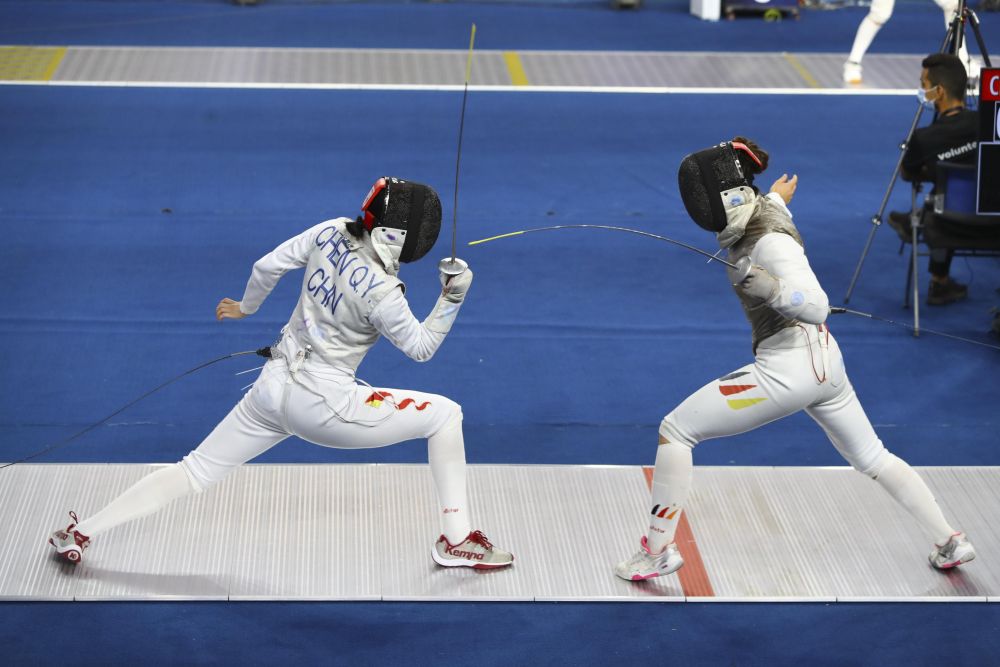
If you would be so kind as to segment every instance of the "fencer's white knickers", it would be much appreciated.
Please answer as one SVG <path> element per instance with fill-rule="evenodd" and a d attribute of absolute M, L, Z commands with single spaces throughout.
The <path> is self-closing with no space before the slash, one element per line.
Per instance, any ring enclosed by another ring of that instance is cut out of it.
<path fill-rule="evenodd" d="M 853 467 L 865 473 L 875 465 L 883 446 L 866 415 L 847 376 L 842 355 L 835 339 L 824 325 L 800 325 L 786 329 L 760 342 L 754 362 L 707 384 L 686 399 L 662 421 L 659 433 L 669 441 L 691 447 L 701 441 L 745 432 L 804 409 L 821 426 L 840 453 Z"/>
<path fill-rule="evenodd" d="M 412 439 L 432 437 L 452 422 L 461 422 L 462 414 L 458 404 L 442 396 L 407 390 L 374 388 L 358 384 L 348 374 L 311 368 L 308 362 L 295 372 L 297 376 L 308 375 L 307 386 L 295 380 L 286 360 L 274 359 L 266 364 L 254 386 L 197 448 L 184 458 L 185 465 L 199 485 L 207 487 L 219 482 L 240 465 L 258 456 L 291 435 L 322 446 L 350 449 L 380 447 Z"/>
<path fill-rule="evenodd" d="M 800 325 L 782 330 L 759 343 L 755 362 L 711 382 L 688 397 L 662 421 L 652 491 L 652 508 L 647 542 L 651 551 L 658 552 L 672 541 L 690 490 L 692 464 L 691 449 L 701 441 L 742 433 L 802 410 L 820 425 L 840 454 L 857 470 L 875 479 L 916 518 L 931 540 L 946 539 L 954 532 L 922 479 L 908 464 L 886 450 L 864 411 L 847 376 L 843 359 L 836 341 L 824 325 Z"/>
<path fill-rule="evenodd" d="M 250 391 L 197 447 L 176 466 L 170 466 L 144 478 L 97 514 L 80 523 L 82 533 L 92 537 L 118 525 L 155 512 L 172 501 L 194 491 L 202 491 L 222 480 L 237 468 L 293 434 L 318 445 L 340 448 L 373 448 L 419 438 L 428 438 L 428 458 L 441 510 L 442 531 L 451 543 L 459 543 L 471 530 L 467 501 L 465 458 L 461 407 L 443 396 L 409 390 L 374 388 L 357 384 L 351 376 L 307 361 L 294 371 L 304 382 L 297 382 L 286 360 L 276 358 L 267 363 Z"/>
<path fill-rule="evenodd" d="M 266 364 L 254 386 L 198 447 L 182 459 L 182 464 L 201 489 L 217 483 L 242 464 L 258 456 L 292 434 L 321 446 L 350 449 L 381 447 L 413 439 L 428 438 L 428 459 L 441 508 L 443 533 L 451 540 L 463 540 L 471 530 L 467 501 L 465 458 L 461 408 L 457 403 L 443 396 L 410 390 L 375 388 L 358 384 L 350 375 L 330 369 L 320 362 L 313 365 L 307 359 L 299 368 L 296 360 L 273 359 Z"/>

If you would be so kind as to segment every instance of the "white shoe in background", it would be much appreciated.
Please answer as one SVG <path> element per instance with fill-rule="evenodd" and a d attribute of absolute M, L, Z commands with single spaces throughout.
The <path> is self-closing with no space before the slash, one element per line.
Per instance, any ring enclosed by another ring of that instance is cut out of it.
<path fill-rule="evenodd" d="M 858 63 L 849 60 L 844 63 L 843 72 L 843 80 L 845 84 L 852 85 L 857 85 L 862 83 L 862 65 Z"/>

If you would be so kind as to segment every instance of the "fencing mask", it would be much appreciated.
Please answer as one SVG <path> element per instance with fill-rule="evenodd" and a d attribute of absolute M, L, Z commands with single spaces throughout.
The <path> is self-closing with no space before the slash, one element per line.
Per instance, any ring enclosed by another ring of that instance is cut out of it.
<path fill-rule="evenodd" d="M 399 262 L 405 263 L 419 260 L 433 247 L 439 235 L 442 213 L 439 197 L 433 189 L 426 185 L 392 177 L 379 178 L 366 197 L 362 206 L 363 216 L 362 223 L 369 232 L 376 252 L 390 274 L 395 275 L 398 271 Z"/>
<path fill-rule="evenodd" d="M 756 203 L 756 192 L 753 186 L 753 174 L 745 174 L 739 160 L 737 151 L 745 152 L 758 166 L 763 167 L 761 161 L 745 144 L 738 142 L 723 142 L 716 146 L 687 155 L 681 162 L 678 174 L 679 189 L 685 208 L 694 222 L 704 229 L 718 233 L 721 247 L 728 247 L 742 236 Z"/>

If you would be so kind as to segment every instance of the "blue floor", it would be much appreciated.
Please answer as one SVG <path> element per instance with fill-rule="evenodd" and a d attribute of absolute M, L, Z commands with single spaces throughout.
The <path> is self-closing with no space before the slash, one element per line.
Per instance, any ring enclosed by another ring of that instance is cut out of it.
<path fill-rule="evenodd" d="M 9 619 L 0 630 L 7 656 L 36 656 L 9 665 L 50 665 L 71 655 L 73 664 L 216 665 L 258 665 L 437 665 L 463 661 L 478 665 L 623 665 L 632 664 L 737 665 L 741 666 L 798 665 L 841 667 L 868 665 L 990 665 L 1000 649 L 1000 605 L 970 604 L 689 604 L 481 603 L 459 604 L 314 603 L 302 604 L 262 603 L 114 603 L 58 604 L 6 604 Z"/>
<path fill-rule="evenodd" d="M 769 23 L 753 18 L 710 23 L 691 16 L 684 1 L 648 2 L 639 11 L 611 11 L 607 2 L 593 1 L 563 5 L 535 2 L 493 4 L 486 2 L 345 3 L 263 1 L 256 7 L 234 7 L 221 0 L 172 1 L 3 0 L 0 4 L 0 44 L 27 44 L 393 48 L 464 48 L 468 43 L 470 22 L 477 23 L 477 49 L 542 49 L 670 51 L 777 51 L 846 52 L 868 7 L 852 7 L 834 11 L 802 10 L 799 19 Z M 919 53 L 939 50 L 946 32 L 942 12 L 929 0 L 901 0 L 871 47 L 871 53 Z M 977 11 L 989 52 L 1000 51 L 1000 13 Z"/>
<path fill-rule="evenodd" d="M 390 173 L 433 183 L 451 211 L 459 93 L 436 92 L 281 91 L 0 87 L 0 283 L 5 287 L 0 344 L 8 353 L 0 379 L 6 389 L 0 409 L 0 459 L 15 460 L 61 440 L 176 374 L 228 352 L 259 347 L 274 338 L 295 300 L 300 276 L 289 274 L 257 315 L 240 322 L 215 323 L 213 306 L 221 296 L 240 298 L 252 261 L 286 238 L 325 218 L 354 214 L 373 178 Z M 751 360 L 748 328 L 720 269 L 671 245 L 606 232 L 565 231 L 527 236 L 460 250 L 477 276 L 455 330 L 432 363 L 417 365 L 382 341 L 359 370 L 366 381 L 444 393 L 463 404 L 470 463 L 650 464 L 660 417 L 694 388 Z M 246 604 L 7 604 L 0 642 L 16 664 L 48 664 L 87 637 L 92 649 L 79 663 L 287 663 L 290 657 L 316 663 L 465 660 L 486 664 L 618 664 L 627 660 L 680 658 L 696 664 L 984 664 L 999 649 L 997 605 L 560 605 Z M 814 268 L 834 303 L 843 299 L 915 108 L 911 98 L 751 96 L 472 93 L 466 117 L 459 223 L 459 242 L 528 227 L 565 223 L 617 224 L 660 233 L 712 250 L 713 239 L 686 220 L 675 189 L 675 168 L 683 154 L 739 133 L 754 137 L 773 154 L 763 187 L 783 172 L 801 175 L 793 208 Z M 0 43 L 420 47 L 463 48 L 474 18 L 479 48 L 692 49 L 845 51 L 864 9 L 805 13 L 800 21 L 700 23 L 672 3 L 618 13 L 599 6 L 266 4 L 242 9 L 224 3 L 0 2 Z M 915 340 L 905 329 L 842 315 L 831 320 L 862 402 L 889 448 L 915 465 L 998 465 L 996 404 L 998 352 L 928 335 Z M 199 441 L 240 397 L 249 360 L 217 364 L 164 390 L 40 461 L 149 462 L 177 460 Z M 819 429 L 802 414 L 744 435 L 699 446 L 694 459 L 700 465 L 843 465 Z M 1000 304 L 1000 263 L 956 260 L 952 274 L 971 288 L 968 302 L 923 312 L 923 325 L 986 342 L 991 308 Z M 891 230 L 881 229 L 850 306 L 905 323 L 912 314 L 901 307 L 906 260 Z M 942 21 L 935 6 L 902 3 L 872 50 L 917 53 L 936 51 Z M 360 452 L 322 449 L 291 439 L 259 459 L 266 462 L 424 461 L 422 442 Z M 438 288 L 433 260 L 404 268 L 408 297 L 417 314 L 431 309 Z M 997 15 L 983 15 L 984 33 L 996 43 Z M 891 208 L 905 208 L 908 194 L 902 185 L 894 190 Z"/>
<path fill-rule="evenodd" d="M 8 287 L 0 339 L 7 348 L 43 351 L 13 357 L 3 371 L 11 385 L 34 389 L 12 393 L 0 410 L 0 429 L 14 459 L 75 431 L 199 362 L 271 342 L 286 319 L 302 278 L 291 273 L 253 319 L 219 324 L 211 317 L 219 297 L 240 297 L 252 262 L 282 240 L 324 218 L 353 214 L 373 174 L 395 173 L 437 184 L 447 202 L 452 194 L 456 93 L 216 91 L 36 88 L 0 89 L 6 113 L 16 127 L 38 129 L 5 136 L 0 166 L 9 187 L 3 212 L 8 241 L 0 251 L 0 276 Z M 412 386 L 452 396 L 464 406 L 472 462 L 647 463 L 661 415 L 700 385 L 750 360 L 748 328 L 720 269 L 671 245 L 604 231 L 563 231 L 516 238 L 461 250 L 478 275 L 458 328 L 431 365 L 414 364 L 382 342 L 359 371 L 373 385 Z M 903 125 L 913 106 L 908 98 L 831 98 L 818 107 L 812 97 L 732 97 L 742 110 L 694 96 L 474 94 L 468 109 L 459 237 L 466 241 L 516 229 L 563 223 L 610 223 L 654 231 L 710 249 L 713 239 L 686 220 L 671 175 L 684 152 L 717 141 L 719 131 L 752 135 L 772 151 L 773 175 L 799 173 L 802 181 L 793 206 L 815 270 L 834 301 L 842 300 L 894 162 L 894 137 L 885 128 Z M 996 426 L 994 405 L 965 391 L 996 358 L 996 351 L 929 336 L 915 339 L 902 328 L 841 315 L 831 321 L 866 409 L 893 449 L 922 465 L 998 465 L 1000 454 L 982 444 Z M 232 375 L 254 364 L 243 358 L 172 386 L 43 461 L 175 461 L 201 439 L 238 398 L 249 377 Z M 698 448 L 699 464 L 841 465 L 841 460 L 808 418 L 797 416 L 752 433 Z M 879 230 L 851 306 L 904 322 L 911 316 L 901 306 L 906 262 L 890 229 Z M 924 325 L 987 342 L 986 328 L 1000 274 L 996 261 L 956 262 L 954 276 L 971 284 L 970 300 L 944 309 L 924 309 Z M 264 460 L 423 460 L 420 447 L 351 453 L 284 445 Z M 438 287 L 433 261 L 403 268 L 411 304 L 418 313 L 431 309 Z M 401 100 L 422 120 L 417 134 L 399 124 L 374 133 L 368 119 Z M 778 117 L 809 119 L 797 132 L 773 125 Z M 836 126 L 839 117 L 866 118 L 864 125 Z M 825 127 L 821 141 L 805 144 L 812 127 Z M 904 207 L 907 194 L 901 186 L 893 203 Z M 553 432 L 567 446 L 547 446 Z"/>

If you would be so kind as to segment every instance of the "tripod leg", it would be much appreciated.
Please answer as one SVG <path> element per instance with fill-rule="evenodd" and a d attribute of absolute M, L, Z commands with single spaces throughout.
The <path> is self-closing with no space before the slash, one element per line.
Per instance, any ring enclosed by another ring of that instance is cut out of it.
<path fill-rule="evenodd" d="M 860 274 L 864 261 L 871 247 L 875 233 L 882 221 L 876 216 L 872 221 L 872 225 L 864 248 L 858 263 L 856 267 L 849 287 L 844 299 L 846 305 L 849 301 Z"/>
<path fill-rule="evenodd" d="M 919 105 L 910 127 L 905 140 L 900 146 L 901 151 L 889 183 L 877 213 L 871 218 L 872 226 L 866 243 L 858 262 L 844 300 L 845 304 L 849 303 L 852 294 L 858 280 L 865 260 L 872 244 L 875 232 L 882 223 L 883 216 L 892 191 L 900 173 L 905 150 L 919 121 L 923 111 L 923 107 Z"/>
<path fill-rule="evenodd" d="M 913 335 L 918 338 L 920 334 L 919 325 L 919 295 L 918 240 L 924 209 L 924 202 L 918 202 L 923 185 L 919 182 L 913 184 L 911 203 L 910 225 L 911 229 L 911 276 L 914 319 Z"/>
<path fill-rule="evenodd" d="M 964 41 L 964 26 L 965 18 L 962 12 L 961 4 L 956 11 L 954 11 L 953 17 L 949 23 L 948 17 L 944 20 L 949 27 L 949 34 L 950 34 L 947 51 L 949 53 L 960 57 L 965 48 Z"/>
<path fill-rule="evenodd" d="M 912 264 L 912 287 L 914 315 L 913 335 L 918 338 L 920 334 L 919 323 L 919 291 L 918 246 L 918 229 L 920 217 L 914 208 L 913 217 L 911 222 Z M 913 196 L 916 200 L 916 189 Z"/>
<path fill-rule="evenodd" d="M 940 53 L 954 53 L 954 43 L 958 35 L 961 31 L 960 27 L 962 19 L 960 13 L 956 12 L 949 23 L 944 40 L 939 50 Z"/>
<path fill-rule="evenodd" d="M 974 36 L 986 67 L 993 67 L 979 27 L 979 21 L 977 15 L 971 10 L 967 9 L 969 23 L 972 27 Z"/>
<path fill-rule="evenodd" d="M 911 258 L 908 260 L 906 268 L 906 285 L 904 291 L 904 299 L 903 308 L 908 310 L 910 303 L 910 296 L 913 279 L 912 264 L 912 254 L 914 251 L 911 245 Z"/>

